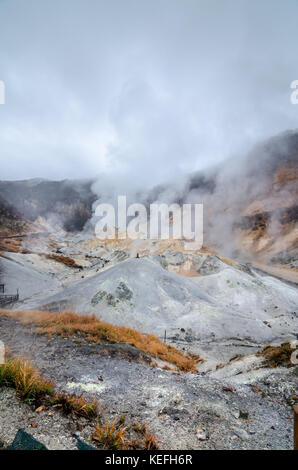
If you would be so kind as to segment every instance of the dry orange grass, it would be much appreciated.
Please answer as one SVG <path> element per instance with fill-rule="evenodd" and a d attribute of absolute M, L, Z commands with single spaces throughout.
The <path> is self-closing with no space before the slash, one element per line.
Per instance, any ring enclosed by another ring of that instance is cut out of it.
<path fill-rule="evenodd" d="M 159 445 L 158 440 L 154 435 L 148 428 L 146 423 L 145 422 L 141 424 L 138 422 L 136 422 L 133 427 L 134 431 L 142 436 L 143 436 L 144 442 L 144 448 L 147 450 L 158 450 L 160 449 Z"/>
<path fill-rule="evenodd" d="M 72 258 L 61 255 L 51 253 L 46 255 L 48 257 L 46 258 L 52 259 L 65 265 L 72 268 L 78 268 L 82 267 L 78 265 Z"/>
<path fill-rule="evenodd" d="M 154 435 L 154 434 L 147 429 L 144 437 L 145 445 L 145 449 L 148 450 L 159 450 L 160 448 L 158 441 L 158 440 Z"/>
<path fill-rule="evenodd" d="M 105 449 L 116 450 L 140 449 L 145 450 L 156 450 L 160 449 L 157 438 L 154 435 L 147 427 L 146 423 L 141 423 L 143 424 L 136 423 L 132 426 L 124 426 L 124 423 L 116 419 L 110 420 L 105 418 L 102 422 L 96 424 L 93 432 L 92 439 L 97 442 L 98 445 Z M 131 433 L 133 431 L 138 435 L 142 437 L 134 438 Z"/>
<path fill-rule="evenodd" d="M 141 425 L 137 423 L 132 427 L 124 425 L 125 420 L 125 416 L 121 416 L 112 420 L 106 417 L 101 420 L 96 399 L 88 402 L 83 396 L 71 395 L 64 393 L 57 393 L 53 382 L 45 379 L 33 365 L 26 359 L 10 356 L 7 352 L 5 360 L 5 363 L 0 365 L 0 387 L 4 386 L 14 388 L 20 400 L 34 406 L 38 412 L 45 411 L 48 407 L 59 408 L 66 414 L 71 414 L 87 418 L 95 422 L 94 432 L 92 438 L 101 448 L 114 450 L 129 449 L 137 449 L 152 450 L 159 449 L 158 442 L 153 433 L 149 431 L 145 423 Z M 138 439 L 133 439 L 130 434 L 131 429 L 142 436 L 142 440 Z"/>
<path fill-rule="evenodd" d="M 260 357 L 264 357 L 263 363 L 265 367 L 275 368 L 280 366 L 289 368 L 295 366 L 291 359 L 292 354 L 295 352 L 295 348 L 291 346 L 290 342 L 285 342 L 278 346 L 268 345 L 264 347 L 262 351 L 256 354 L 256 355 Z"/>
<path fill-rule="evenodd" d="M 127 449 L 128 445 L 128 441 L 126 435 L 127 427 L 119 424 L 117 419 L 110 421 L 105 419 L 103 423 L 95 424 L 94 432 L 92 438 L 95 441 L 105 449 L 116 450 L 120 450 Z"/>
<path fill-rule="evenodd" d="M 18 239 L 8 238 L 6 239 L 0 239 L 0 250 L 4 252 L 12 252 L 17 253 L 21 251 L 21 241 Z"/>
<path fill-rule="evenodd" d="M 66 414 L 74 413 L 73 414 L 87 418 L 94 418 L 98 416 L 98 406 L 96 400 L 88 401 L 83 397 L 73 394 L 69 395 L 65 393 L 57 393 L 55 390 L 55 385 L 53 381 L 46 380 L 39 372 L 29 360 L 23 358 L 15 357 L 6 354 L 5 363 L 0 365 L 0 386 L 10 387 L 15 389 L 19 398 L 25 402 L 37 406 L 41 405 L 59 407 Z"/>
<path fill-rule="evenodd" d="M 173 364 L 180 370 L 184 372 L 195 372 L 197 363 L 204 360 L 196 356 L 195 358 L 186 355 L 172 346 L 162 343 L 155 335 L 149 334 L 143 334 L 133 329 L 120 326 L 116 326 L 106 322 L 103 322 L 94 316 L 78 315 L 70 312 L 60 313 L 50 313 L 38 311 L 12 311 L 0 309 L 0 315 L 4 315 L 18 320 L 26 324 L 33 324 L 37 326 L 37 332 L 42 334 L 53 335 L 59 335 L 65 337 L 69 337 L 73 335 L 84 336 L 90 341 L 96 342 L 107 341 L 113 343 L 127 343 L 132 345 L 142 351 L 169 363 Z"/>

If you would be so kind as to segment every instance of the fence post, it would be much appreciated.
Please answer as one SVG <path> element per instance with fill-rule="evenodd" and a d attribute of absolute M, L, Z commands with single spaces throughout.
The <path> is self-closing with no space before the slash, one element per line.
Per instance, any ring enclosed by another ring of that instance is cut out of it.
<path fill-rule="evenodd" d="M 166 338 L 167 340 L 166 335 L 166 331 L 165 329 L 164 337 L 164 341 L 166 344 Z"/>
<path fill-rule="evenodd" d="M 294 408 L 294 450 L 298 450 L 298 405 L 295 405 Z"/>

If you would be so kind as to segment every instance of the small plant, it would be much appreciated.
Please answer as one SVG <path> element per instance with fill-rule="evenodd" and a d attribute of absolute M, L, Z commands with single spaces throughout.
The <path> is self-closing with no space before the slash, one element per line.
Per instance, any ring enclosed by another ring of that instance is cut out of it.
<path fill-rule="evenodd" d="M 0 386 L 4 386 L 11 387 L 15 389 L 20 399 L 26 402 L 37 404 L 40 403 L 45 396 L 54 396 L 54 387 L 53 383 L 44 379 L 36 370 L 29 361 L 18 358 L 6 358 L 6 362 L 0 366 Z"/>
<path fill-rule="evenodd" d="M 292 345 L 288 342 L 284 342 L 279 346 L 268 345 L 264 347 L 262 351 L 256 354 L 258 356 L 264 358 L 263 363 L 264 367 L 274 368 L 280 366 L 289 368 L 294 366 L 291 360 L 291 355 L 296 350 L 290 346 Z"/>
<path fill-rule="evenodd" d="M 76 415 L 84 417 L 90 419 L 94 418 L 98 416 L 98 405 L 95 399 L 92 401 L 87 401 L 83 396 L 79 396 L 72 394 L 73 395 L 68 395 L 64 393 L 54 395 L 56 396 L 52 399 L 50 403 L 53 406 L 60 406 L 66 415 L 72 413 Z"/>
<path fill-rule="evenodd" d="M 153 433 L 148 430 L 146 423 L 139 424 L 141 423 L 137 422 L 133 425 L 133 427 L 134 431 L 139 434 L 143 436 L 144 442 L 144 449 L 149 450 L 156 450 L 160 449 L 158 442 Z"/>
<path fill-rule="evenodd" d="M 125 415 L 121 415 L 123 416 L 120 416 L 118 421 L 120 425 L 123 425 L 124 424 L 126 419 Z"/>
<path fill-rule="evenodd" d="M 140 424 L 138 421 L 134 423 L 133 427 L 134 431 L 142 435 L 144 435 L 146 432 L 146 424 L 144 423 Z"/>
<path fill-rule="evenodd" d="M 65 337 L 69 337 L 74 335 L 84 337 L 87 341 L 98 343 L 106 341 L 113 343 L 127 343 L 132 345 L 141 351 L 149 354 L 153 357 L 158 358 L 175 366 L 182 372 L 196 372 L 196 364 L 204 361 L 198 356 L 192 357 L 185 354 L 181 351 L 172 346 L 165 344 L 154 335 L 150 334 L 143 334 L 136 330 L 122 326 L 118 326 L 99 320 L 96 316 L 78 315 L 71 312 L 57 313 L 50 313 L 38 311 L 12 311 L 0 309 L 0 314 L 11 317 L 28 324 L 33 324 L 37 326 L 37 332 L 41 334 L 54 335 L 59 335 Z"/>
<path fill-rule="evenodd" d="M 103 423 L 95 425 L 94 432 L 92 438 L 96 442 L 105 449 L 116 450 L 122 450 L 127 448 L 128 442 L 126 437 L 127 427 L 120 424 L 118 420 L 108 421 L 106 418 Z"/>
<path fill-rule="evenodd" d="M 91 419 L 98 416 L 98 406 L 96 400 L 90 401 L 86 401 L 84 397 L 75 395 L 68 395 L 65 393 L 56 393 L 54 383 L 43 378 L 31 363 L 27 360 L 21 358 L 11 357 L 6 357 L 5 363 L 0 366 L 0 386 L 10 387 L 15 389 L 19 398 L 23 401 L 36 407 L 41 405 L 46 406 L 53 406 L 61 408 L 64 413 L 68 414 L 72 413 L 76 415 Z"/>

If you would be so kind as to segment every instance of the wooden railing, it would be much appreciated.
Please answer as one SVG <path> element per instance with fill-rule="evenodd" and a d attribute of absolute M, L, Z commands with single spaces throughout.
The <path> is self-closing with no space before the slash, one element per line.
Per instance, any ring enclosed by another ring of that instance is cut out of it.
<path fill-rule="evenodd" d="M 19 300 L 19 294 L 14 295 L 10 295 L 2 294 L 0 296 L 0 305 L 5 305 L 10 303 L 15 302 Z"/>

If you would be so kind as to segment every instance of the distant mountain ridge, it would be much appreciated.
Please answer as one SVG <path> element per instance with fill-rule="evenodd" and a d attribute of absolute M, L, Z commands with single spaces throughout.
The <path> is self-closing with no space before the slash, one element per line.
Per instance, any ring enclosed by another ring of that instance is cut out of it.
<path fill-rule="evenodd" d="M 160 185 L 154 188 L 146 194 L 135 194 L 135 202 L 142 202 L 149 206 L 151 202 L 204 203 L 204 243 L 229 257 L 247 262 L 252 261 L 264 264 L 272 264 L 286 267 L 298 272 L 298 227 L 298 130 L 285 132 L 257 145 L 247 154 L 231 158 L 217 166 L 191 175 L 182 182 L 178 179 L 172 183 Z M 7 233 L 10 217 L 14 227 L 18 228 L 17 219 L 21 224 L 32 223 L 41 217 L 54 226 L 59 226 L 70 232 L 81 231 L 92 215 L 92 204 L 101 197 L 92 190 L 93 180 L 75 180 L 53 181 L 37 179 L 22 181 L 0 181 L 0 231 Z"/>
<path fill-rule="evenodd" d="M 91 189 L 92 180 L 73 180 L 53 181 L 38 179 L 21 181 L 0 181 L 0 209 L 4 210 L 5 205 L 9 205 L 18 214 L 20 218 L 33 222 L 39 217 L 52 220 L 54 224 L 60 224 L 66 231 L 78 231 L 82 230 L 87 220 L 91 217 L 92 211 L 92 204 L 97 199 Z"/>

